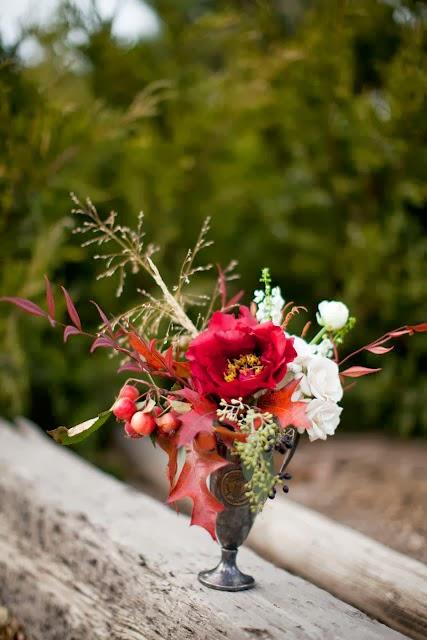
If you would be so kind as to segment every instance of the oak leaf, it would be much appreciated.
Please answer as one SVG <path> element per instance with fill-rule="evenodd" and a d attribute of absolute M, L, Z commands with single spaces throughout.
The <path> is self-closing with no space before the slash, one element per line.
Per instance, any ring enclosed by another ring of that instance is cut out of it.
<path fill-rule="evenodd" d="M 216 417 L 216 411 L 217 407 L 215 403 L 209 400 L 192 389 L 185 388 L 177 392 L 179 396 L 184 398 L 187 402 L 191 404 L 191 410 L 179 415 L 182 424 L 178 433 L 178 446 L 182 446 L 190 443 L 198 433 L 202 432 L 213 433 L 213 424 Z"/>
<path fill-rule="evenodd" d="M 168 456 L 167 475 L 171 489 L 173 487 L 176 474 L 177 470 L 177 460 L 178 454 L 177 439 L 177 435 L 171 436 L 158 434 L 156 438 L 156 442 L 160 447 Z"/>
<path fill-rule="evenodd" d="M 190 524 L 200 526 L 207 530 L 213 539 L 216 540 L 215 528 L 217 515 L 224 510 L 224 505 L 216 499 L 207 487 L 207 480 L 211 474 L 230 462 L 221 457 L 214 451 L 208 451 L 198 450 L 194 442 L 192 447 L 187 449 L 186 460 L 175 486 L 170 493 L 167 502 L 171 503 L 187 497 L 192 501 L 193 505 Z"/>

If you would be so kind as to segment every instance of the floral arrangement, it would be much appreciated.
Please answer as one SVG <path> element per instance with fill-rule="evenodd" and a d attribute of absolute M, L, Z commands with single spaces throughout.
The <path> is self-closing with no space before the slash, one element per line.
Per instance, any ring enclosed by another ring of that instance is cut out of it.
<path fill-rule="evenodd" d="M 51 282 L 46 278 L 46 310 L 27 299 L 8 297 L 2 299 L 33 315 L 46 318 L 53 327 L 62 326 L 65 343 L 72 336 L 83 335 L 91 340 L 90 353 L 99 348 L 110 349 L 120 357 L 118 370 L 129 376 L 111 407 L 97 416 L 71 428 L 59 427 L 49 432 L 58 443 L 69 445 L 81 441 L 98 429 L 113 415 L 122 426 L 126 438 L 148 437 L 168 455 L 167 475 L 170 483 L 169 504 L 188 496 L 193 504 L 191 524 L 203 526 L 214 539 L 216 518 L 225 506 L 208 490 L 207 479 L 215 471 L 226 465 L 231 455 L 241 463 L 246 481 L 245 491 L 252 510 L 259 512 L 268 498 L 274 498 L 279 486 L 287 494 L 290 475 L 281 467 L 276 471 L 274 454 L 281 455 L 294 446 L 294 439 L 306 432 L 311 441 L 333 435 L 340 421 L 341 406 L 346 380 L 376 373 L 380 370 L 355 365 L 348 367 L 347 362 L 363 350 L 381 356 L 393 350 L 392 339 L 427 331 L 427 323 L 397 328 L 342 358 L 338 353 L 355 322 L 344 303 L 336 301 L 320 301 L 316 318 L 319 329 L 313 333 L 311 321 L 306 323 L 300 336 L 291 334 L 294 317 L 307 310 L 284 301 L 279 287 L 272 285 L 269 269 L 263 268 L 259 287 L 248 307 L 240 304 L 244 292 L 228 297 L 228 283 L 236 278 L 234 261 L 224 269 L 217 267 L 218 274 L 210 296 L 191 294 L 190 280 L 213 266 L 197 264 L 200 252 L 211 244 L 207 239 L 209 220 L 203 225 L 194 249 L 188 251 L 175 284 L 168 287 L 152 258 L 158 248 L 145 242 L 142 213 L 135 230 L 120 225 L 114 211 L 104 221 L 89 200 L 82 204 L 73 196 L 81 223 L 74 231 L 86 235 L 84 245 L 95 245 L 99 251 L 94 257 L 106 264 L 99 277 L 119 276 L 118 296 L 122 291 L 127 273 L 145 272 L 159 289 L 159 297 L 140 289 L 141 303 L 117 317 L 111 318 L 94 302 L 101 323 L 95 335 L 84 330 L 79 315 L 68 291 L 62 286 L 70 322 L 64 325 L 56 317 L 54 292 Z M 182 465 L 177 464 L 179 451 L 185 456 Z"/>

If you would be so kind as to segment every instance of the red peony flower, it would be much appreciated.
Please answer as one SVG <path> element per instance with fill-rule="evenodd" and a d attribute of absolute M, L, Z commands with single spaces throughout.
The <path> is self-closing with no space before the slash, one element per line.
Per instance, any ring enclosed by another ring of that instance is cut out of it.
<path fill-rule="evenodd" d="M 297 355 L 293 345 L 293 339 L 286 337 L 282 329 L 271 322 L 258 323 L 247 307 L 241 306 L 239 318 L 219 311 L 213 314 L 207 329 L 193 339 L 186 353 L 186 357 L 190 364 L 191 374 L 197 391 L 205 395 L 212 394 L 220 398 L 228 399 L 248 396 L 262 389 L 274 389 L 286 374 L 287 366 Z"/>

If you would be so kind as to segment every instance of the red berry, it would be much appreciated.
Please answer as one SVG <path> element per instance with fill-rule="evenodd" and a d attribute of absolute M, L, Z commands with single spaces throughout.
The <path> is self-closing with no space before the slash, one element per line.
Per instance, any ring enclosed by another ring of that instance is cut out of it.
<path fill-rule="evenodd" d="M 150 435 L 155 428 L 156 424 L 154 418 L 149 414 L 141 411 L 137 411 L 133 416 L 131 420 L 131 428 L 137 433 L 142 436 L 146 436 Z"/>
<path fill-rule="evenodd" d="M 157 418 L 156 421 L 159 431 L 164 434 L 168 434 L 176 430 L 180 425 L 180 421 L 171 413 L 173 412 L 169 412 Z"/>
<path fill-rule="evenodd" d="M 130 423 L 131 422 L 126 422 L 124 426 L 124 430 L 127 436 L 131 438 L 137 438 L 141 437 L 132 427 Z"/>
<path fill-rule="evenodd" d="M 119 398 L 114 404 L 112 408 L 113 414 L 120 420 L 130 420 L 133 415 L 136 411 L 136 406 L 135 402 L 125 397 L 123 398 Z"/>
<path fill-rule="evenodd" d="M 124 385 L 120 391 L 119 394 L 119 398 L 128 398 L 133 401 L 136 401 L 140 394 L 138 389 L 135 386 L 131 385 Z"/>

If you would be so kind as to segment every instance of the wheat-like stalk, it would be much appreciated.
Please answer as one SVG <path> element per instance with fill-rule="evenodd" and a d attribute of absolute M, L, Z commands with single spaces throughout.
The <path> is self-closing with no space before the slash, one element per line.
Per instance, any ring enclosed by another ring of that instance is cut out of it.
<path fill-rule="evenodd" d="M 210 218 L 205 219 L 193 250 L 188 250 L 180 270 L 177 284 L 171 290 L 167 285 L 152 257 L 159 248 L 152 243 L 146 244 L 143 226 L 144 215 L 140 212 L 136 229 L 131 229 L 118 223 L 117 213 L 113 211 L 103 220 L 89 198 L 83 203 L 74 195 L 70 194 L 76 207 L 72 212 L 84 218 L 82 223 L 73 232 L 91 236 L 82 243 L 84 247 L 93 245 L 106 249 L 93 257 L 104 262 L 105 268 L 97 277 L 98 279 L 118 275 L 119 283 L 117 290 L 118 297 L 122 293 L 127 272 L 137 273 L 142 270 L 148 274 L 160 290 L 161 298 L 157 298 L 143 290 L 138 290 L 146 297 L 145 301 L 122 314 L 115 322 L 138 322 L 140 328 L 154 335 L 158 332 L 161 322 L 166 319 L 170 322 L 166 333 L 167 337 L 178 336 L 181 340 L 183 332 L 191 337 L 197 335 L 198 329 L 186 312 L 186 306 L 207 306 L 211 311 L 218 295 L 216 288 L 212 296 L 194 295 L 186 291 L 192 277 L 197 274 L 212 269 L 212 264 L 202 266 L 195 263 L 199 253 L 213 243 L 207 237 L 210 227 Z M 116 250 L 109 250 L 112 245 Z M 226 272 L 229 278 L 229 268 Z"/>

